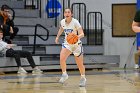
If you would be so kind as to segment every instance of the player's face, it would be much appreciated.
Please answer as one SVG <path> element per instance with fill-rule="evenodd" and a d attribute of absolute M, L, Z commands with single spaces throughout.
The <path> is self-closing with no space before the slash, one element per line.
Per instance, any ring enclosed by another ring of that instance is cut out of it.
<path fill-rule="evenodd" d="M 4 38 L 3 37 L 3 33 L 0 33 L 0 39 Z"/>
<path fill-rule="evenodd" d="M 72 13 L 70 9 L 65 9 L 64 14 L 65 18 L 71 18 L 72 17 Z"/>

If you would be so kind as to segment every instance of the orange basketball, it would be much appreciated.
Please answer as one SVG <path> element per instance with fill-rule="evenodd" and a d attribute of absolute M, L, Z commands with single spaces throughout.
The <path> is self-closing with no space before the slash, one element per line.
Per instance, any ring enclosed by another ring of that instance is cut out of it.
<path fill-rule="evenodd" d="M 69 33 L 66 38 L 66 39 L 69 44 L 73 44 L 77 43 L 78 39 L 78 36 L 77 35 L 73 33 Z"/>

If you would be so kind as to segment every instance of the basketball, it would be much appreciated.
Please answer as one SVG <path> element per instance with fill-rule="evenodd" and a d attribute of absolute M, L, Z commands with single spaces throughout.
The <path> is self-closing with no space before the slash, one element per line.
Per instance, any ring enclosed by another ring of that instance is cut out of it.
<path fill-rule="evenodd" d="M 78 36 L 77 35 L 73 33 L 69 33 L 66 38 L 66 39 L 69 44 L 73 44 L 77 43 L 78 39 Z"/>

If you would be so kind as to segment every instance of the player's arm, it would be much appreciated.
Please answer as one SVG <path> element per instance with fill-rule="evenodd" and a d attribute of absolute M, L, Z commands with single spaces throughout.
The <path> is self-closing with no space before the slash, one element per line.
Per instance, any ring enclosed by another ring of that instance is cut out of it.
<path fill-rule="evenodd" d="M 132 26 L 132 30 L 137 33 L 138 32 L 140 32 L 140 23 L 133 21 Z"/>
<path fill-rule="evenodd" d="M 76 28 L 78 32 L 78 38 L 80 39 L 84 37 L 84 32 L 81 25 L 80 24 L 78 20 L 76 20 L 75 23 Z"/>
<path fill-rule="evenodd" d="M 57 44 L 59 44 L 58 39 L 59 41 L 59 38 L 63 31 L 63 28 L 60 26 L 58 33 L 56 37 L 55 42 Z"/>
<path fill-rule="evenodd" d="M 79 29 L 78 27 L 78 38 L 80 39 L 84 37 L 84 32 L 81 26 Z"/>

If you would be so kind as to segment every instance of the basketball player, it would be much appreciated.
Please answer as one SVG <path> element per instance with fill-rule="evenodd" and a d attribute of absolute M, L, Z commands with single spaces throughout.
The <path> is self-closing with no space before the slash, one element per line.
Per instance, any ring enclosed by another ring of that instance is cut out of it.
<path fill-rule="evenodd" d="M 134 32 L 139 33 L 140 33 L 140 10 L 138 10 L 135 15 L 132 25 L 132 28 Z M 138 45 L 138 51 L 139 52 L 135 53 L 135 67 L 133 68 L 138 69 L 139 67 L 138 62 L 139 64 L 140 51 L 140 44 L 138 43 L 137 47 Z"/>
<path fill-rule="evenodd" d="M 79 20 L 77 20 L 72 17 L 72 13 L 71 9 L 67 8 L 66 8 L 64 12 L 65 19 L 62 19 L 60 23 L 60 27 L 56 38 L 55 41 L 57 45 L 59 42 L 59 38 L 63 31 L 65 34 L 65 39 L 63 45 L 62 43 L 62 48 L 60 54 L 60 64 L 62 71 L 62 75 L 59 81 L 60 83 L 64 83 L 66 79 L 67 80 L 68 79 L 68 75 L 66 69 L 66 60 L 71 53 L 73 53 L 75 58 L 75 60 L 79 69 L 81 76 L 81 78 L 79 84 L 80 87 L 85 87 L 86 83 L 85 72 L 85 68 L 83 64 L 83 51 L 82 42 L 79 40 L 84 37 L 84 33 L 82 28 L 79 22 L 77 21 Z M 69 33 L 73 33 L 78 35 L 78 42 L 75 44 L 69 44 L 66 40 L 66 38 Z"/>
<path fill-rule="evenodd" d="M 132 28 L 134 32 L 139 33 L 140 33 L 140 10 L 138 10 L 135 15 L 132 25 Z M 138 62 L 139 64 L 140 51 L 140 43 L 139 42 L 137 43 L 138 49 L 137 53 L 135 53 L 135 67 L 134 68 L 138 69 L 139 67 Z"/>

